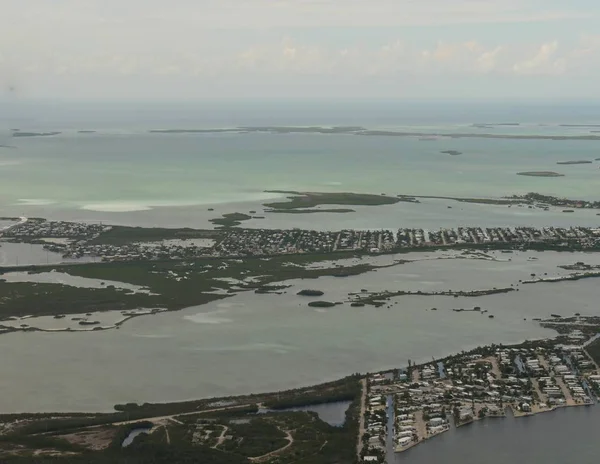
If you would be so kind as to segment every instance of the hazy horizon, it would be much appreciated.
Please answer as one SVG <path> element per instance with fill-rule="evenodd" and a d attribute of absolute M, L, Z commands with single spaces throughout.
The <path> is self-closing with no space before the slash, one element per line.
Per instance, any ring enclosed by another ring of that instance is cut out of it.
<path fill-rule="evenodd" d="M 287 1 L 179 0 L 169 3 L 157 0 L 101 0 L 78 1 L 4 0 L 0 28 L 0 95 L 10 98 L 129 99 L 197 99 L 296 98 L 491 99 L 518 98 L 537 99 L 599 99 L 600 57 L 600 5 L 590 0 L 574 0 L 567 5 L 557 0 L 467 0 L 443 1 L 374 0 L 370 1 L 310 0 Z"/>

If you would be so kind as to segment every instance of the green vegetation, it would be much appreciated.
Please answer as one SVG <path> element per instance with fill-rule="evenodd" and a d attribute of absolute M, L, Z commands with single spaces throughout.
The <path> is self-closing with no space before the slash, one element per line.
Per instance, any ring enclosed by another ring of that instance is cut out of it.
<path fill-rule="evenodd" d="M 571 165 L 588 164 L 592 164 L 592 161 L 586 160 L 578 160 L 574 161 L 568 161 L 558 162 L 555 164 L 562 165 Z"/>
<path fill-rule="evenodd" d="M 462 152 L 454 150 L 448 150 L 440 152 L 443 154 L 447 154 L 451 156 L 457 156 L 463 154 Z"/>
<path fill-rule="evenodd" d="M 508 205 L 517 204 L 520 202 L 516 199 L 511 198 L 509 199 L 504 199 L 482 198 L 465 198 L 459 197 L 437 196 L 431 196 L 417 195 L 415 196 L 404 196 L 402 197 L 417 199 L 436 199 L 451 200 L 460 202 L 481 204 L 502 205 Z"/>
<path fill-rule="evenodd" d="M 522 176 L 537 177 L 561 177 L 565 176 L 562 174 L 550 171 L 530 171 L 526 172 L 520 172 L 516 174 Z"/>
<path fill-rule="evenodd" d="M 368 136 L 426 137 L 478 138 L 499 139 L 532 140 L 600 140 L 600 136 L 590 135 L 550 135 L 516 134 L 470 133 L 455 133 L 451 134 L 445 133 L 407 132 L 383 130 L 369 130 L 360 126 L 338 126 L 334 127 L 312 126 L 251 126 L 247 127 L 216 129 L 174 129 L 150 130 L 149 133 L 177 134 L 212 133 L 220 133 L 261 132 L 273 134 L 328 134 L 332 135 L 341 134 Z M 492 129 L 496 126 L 518 126 L 519 124 L 510 124 L 474 124 L 473 127 L 481 129 Z"/>
<path fill-rule="evenodd" d="M 178 303 L 168 296 L 158 295 L 150 295 L 142 293 L 130 293 L 110 287 L 98 289 L 90 288 L 81 288 L 58 284 L 36 283 L 12 283 L 0 282 L 0 320 L 10 317 L 29 315 L 40 316 L 49 315 L 82 313 L 112 310 L 127 310 L 139 308 L 164 307 L 171 309 L 180 309 L 185 306 L 184 300 L 180 298 Z M 194 300 L 202 300 L 206 302 L 223 297 L 218 295 L 204 295 Z"/>
<path fill-rule="evenodd" d="M 450 134 L 446 133 L 405 132 L 380 130 L 367 130 L 356 133 L 356 135 L 369 136 L 386 136 L 409 137 L 431 137 L 472 138 L 495 139 L 530 140 L 586 140 L 593 141 L 600 140 L 600 136 L 592 135 L 562 136 L 564 135 L 539 135 L 525 134 L 521 135 L 513 134 L 470 133 L 454 133 Z"/>
<path fill-rule="evenodd" d="M 303 289 L 297 293 L 297 295 L 304 296 L 308 296 L 315 297 L 324 295 L 324 292 L 319 290 L 305 289 Z"/>
<path fill-rule="evenodd" d="M 77 415 L 55 419 L 52 414 L 36 415 L 9 415 L 1 417 L 10 431 L 0 437 L 0 461 L 10 463 L 94 463 L 160 464 L 183 463 L 240 464 L 249 462 L 247 458 L 260 458 L 272 463 L 284 464 L 301 463 L 307 464 L 354 463 L 358 430 L 358 401 L 361 390 L 358 377 L 354 376 L 321 385 L 281 392 L 231 398 L 211 399 L 165 404 L 121 405 L 117 413 Z M 343 427 L 333 427 L 321 421 L 315 413 L 282 411 L 286 407 L 326 403 L 341 400 L 352 402 L 346 414 L 347 419 Z M 101 450 L 88 448 L 92 443 L 80 439 L 93 432 L 103 436 L 104 446 Z M 140 435 L 125 449 L 121 445 L 131 431 L 140 428 L 153 429 L 153 433 Z M 280 411 L 257 415 L 257 402 Z M 140 422 L 144 417 L 157 419 Z M 167 415 L 174 420 L 163 420 Z"/>
<path fill-rule="evenodd" d="M 353 294 L 357 297 L 353 302 L 351 306 L 357 306 L 372 305 L 376 307 L 380 307 L 386 305 L 394 297 L 409 295 L 416 296 L 427 296 L 438 295 L 460 297 L 477 297 L 496 294 L 508 293 L 516 290 L 511 287 L 506 288 L 496 288 L 483 290 L 465 291 L 434 291 L 430 292 L 416 291 L 389 291 L 370 293 Z M 460 312 L 465 310 L 454 310 Z"/>
<path fill-rule="evenodd" d="M 353 193 L 329 193 L 282 191 L 268 191 L 268 193 L 278 193 L 292 195 L 287 199 L 290 201 L 270 203 L 263 205 L 274 210 L 292 210 L 302 208 L 313 208 L 320 205 L 355 205 L 376 206 L 394 204 L 400 201 L 398 198 L 391 197 L 384 195 L 365 194 Z"/>
<path fill-rule="evenodd" d="M 265 132 L 282 134 L 291 133 L 307 133 L 330 134 L 346 134 L 359 132 L 365 130 L 365 128 L 358 126 L 336 126 L 332 127 L 312 126 L 305 127 L 301 126 L 266 126 L 262 127 L 258 126 L 256 127 L 241 127 L 238 129 L 248 132 Z"/>
<path fill-rule="evenodd" d="M 342 208 L 333 209 L 285 209 L 269 210 L 268 213 L 274 213 L 297 214 L 302 214 L 323 213 L 351 213 L 356 211 L 352 209 Z"/>
<path fill-rule="evenodd" d="M 182 134 L 205 133 L 220 133 L 235 132 L 239 132 L 239 129 L 231 128 L 233 129 L 176 129 L 154 130 L 148 130 L 149 133 L 174 134 Z"/>
<path fill-rule="evenodd" d="M 589 355 L 590 355 L 597 365 L 600 365 L 600 338 L 598 339 L 597 339 L 589 345 L 586 349 Z"/>
<path fill-rule="evenodd" d="M 96 238 L 90 241 L 90 244 L 115 245 L 125 245 L 134 242 L 157 242 L 175 239 L 181 240 L 203 238 L 215 239 L 221 236 L 220 231 L 203 230 L 184 228 L 180 229 L 158 228 L 127 227 L 125 226 L 113 226 L 111 229 L 101 234 Z"/>
<path fill-rule="evenodd" d="M 235 424 L 230 422 L 228 426 L 228 433 L 233 438 L 225 441 L 218 449 L 248 457 L 255 457 L 262 456 L 280 449 L 286 446 L 290 442 L 285 438 L 286 434 L 275 423 L 263 418 L 254 419 L 247 423 Z"/>
<path fill-rule="evenodd" d="M 248 258 L 243 261 L 232 259 L 207 258 L 184 261 L 144 261 L 89 263 L 77 265 L 31 266 L 24 268 L 3 268 L 2 272 L 20 271 L 43 272 L 54 270 L 72 275 L 100 280 L 114 280 L 147 288 L 152 294 L 131 292 L 108 286 L 104 288 L 81 288 L 51 283 L 9 283 L 0 281 L 0 319 L 14 316 L 72 314 L 112 310 L 128 310 L 140 308 L 163 308 L 169 310 L 179 310 L 186 307 L 194 306 L 225 298 L 230 294 L 241 291 L 254 290 L 260 293 L 269 293 L 281 290 L 287 287 L 274 284 L 288 280 L 317 278 L 322 276 L 359 275 L 375 268 L 370 264 L 360 264 L 347 267 L 316 269 L 305 269 L 303 264 L 326 260 L 353 257 L 347 252 L 317 255 L 287 255 L 268 258 Z M 252 282 L 242 282 L 248 276 L 256 276 Z M 236 279 L 238 283 L 225 281 L 218 279 Z M 222 291 L 216 295 L 215 290 Z"/>
<path fill-rule="evenodd" d="M 229 213 L 223 214 L 221 218 L 211 219 L 210 222 L 216 225 L 227 228 L 229 227 L 233 227 L 241 225 L 241 222 L 251 219 L 252 217 L 246 214 L 237 212 L 235 213 Z"/>
<path fill-rule="evenodd" d="M 332 302 L 324 301 L 313 301 L 308 303 L 308 306 L 313 307 L 323 308 L 327 308 L 336 306 L 336 304 Z"/>
<path fill-rule="evenodd" d="M 275 398 L 265 402 L 265 406 L 269 409 L 274 410 L 278 410 L 294 408 L 306 406 L 340 402 L 345 401 L 353 401 L 361 392 L 359 380 L 357 376 L 352 376 L 329 384 L 325 384 L 314 389 L 307 389 L 298 391 L 284 392 L 280 394 Z"/>
<path fill-rule="evenodd" d="M 61 132 L 29 132 L 13 131 L 12 136 L 15 137 L 31 137 L 48 136 L 52 136 L 61 134 Z"/>
<path fill-rule="evenodd" d="M 117 450 L 113 449 L 95 452 L 88 451 L 77 455 L 71 454 L 66 454 L 55 456 L 46 456 L 36 453 L 34 448 L 31 452 L 21 451 L 21 457 L 7 455 L 2 458 L 2 462 L 8 464 L 133 464 L 196 464 L 200 463 L 213 464 L 245 464 L 250 463 L 247 459 L 233 454 L 220 451 L 204 446 L 194 446 L 184 443 L 173 446 L 163 443 L 149 443 L 144 439 L 137 440 L 129 447 Z"/>
<path fill-rule="evenodd" d="M 531 204 L 540 203 L 556 206 L 567 206 L 583 208 L 600 208 L 600 201 L 576 200 L 545 195 L 533 192 L 527 194 L 522 196 L 513 196 L 509 199 Z"/>

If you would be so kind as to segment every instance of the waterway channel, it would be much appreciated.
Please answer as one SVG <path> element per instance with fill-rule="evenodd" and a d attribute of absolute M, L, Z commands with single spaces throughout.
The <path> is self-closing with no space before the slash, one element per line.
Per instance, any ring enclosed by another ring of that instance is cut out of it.
<path fill-rule="evenodd" d="M 518 418 L 511 417 L 488 419 L 476 422 L 458 429 L 452 427 L 449 431 L 422 443 L 404 452 L 388 456 L 388 463 L 393 464 L 428 464 L 442 462 L 449 464 L 482 464 L 531 463 L 558 464 L 572 463 L 583 464 L 597 464 L 600 453 L 600 443 L 597 437 L 597 432 L 600 428 L 600 408 L 596 406 L 564 408 L 534 416 Z"/>

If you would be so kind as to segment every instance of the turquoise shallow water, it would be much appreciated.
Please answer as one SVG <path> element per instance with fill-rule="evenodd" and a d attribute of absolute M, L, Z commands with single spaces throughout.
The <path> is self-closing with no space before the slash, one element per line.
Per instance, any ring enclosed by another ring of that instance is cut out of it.
<path fill-rule="evenodd" d="M 421 140 L 417 137 L 369 137 L 349 135 L 287 134 L 149 134 L 149 129 L 227 127 L 250 125 L 324 125 L 349 124 L 406 131 L 446 133 L 486 133 L 590 135 L 600 119 L 599 107 L 591 105 L 548 105 L 393 103 L 370 102 L 320 103 L 155 103 L 85 104 L 13 102 L 0 108 L 0 142 L 17 148 L 0 148 L 0 205 L 7 213 L 20 214 L 61 211 L 126 212 L 154 209 L 260 201 L 274 196 L 263 192 L 269 189 L 461 196 L 499 196 L 532 191 L 581 198 L 597 198 L 600 188 L 600 163 L 559 166 L 558 161 L 600 159 L 600 141 L 558 140 L 516 140 L 476 138 Z M 10 139 L 8 128 L 37 131 L 61 131 L 60 136 Z M 559 178 L 537 178 L 517 176 L 518 171 L 554 170 L 566 175 Z M 519 126 L 494 125 L 484 129 L 473 127 L 473 123 L 500 123 L 519 122 Z M 463 152 L 461 156 L 450 156 L 440 152 L 448 149 Z M 82 134 L 77 130 L 94 130 L 98 132 Z"/>
<path fill-rule="evenodd" d="M 0 149 L 0 205 L 27 213 L 27 207 L 36 206 L 97 211 L 132 211 L 164 206 L 192 206 L 263 200 L 274 196 L 263 193 L 270 189 L 310 191 L 346 191 L 372 193 L 465 196 L 500 196 L 534 191 L 542 193 L 588 199 L 597 198 L 600 191 L 600 162 L 582 165 L 557 165 L 557 161 L 592 160 L 600 156 L 600 141 L 503 140 L 493 139 L 444 139 L 424 142 L 415 138 L 301 134 L 210 134 L 206 135 L 116 134 L 65 134 L 52 137 L 14 139 L 18 149 Z M 517 171 L 558 171 L 566 176 L 557 178 L 539 178 L 516 176 Z M 442 154 L 445 149 L 464 152 L 459 157 Z"/>
<path fill-rule="evenodd" d="M 474 122 L 524 121 L 528 131 L 579 133 L 588 129 L 560 127 L 561 123 L 594 123 L 600 114 L 595 107 L 556 108 L 514 107 L 399 106 L 380 104 L 321 106 L 298 104 L 289 106 L 233 105 L 93 106 L 28 105 L 0 106 L 0 121 L 3 128 L 64 132 L 54 137 L 9 139 L 7 129 L 1 142 L 17 148 L 0 148 L 0 210 L 3 215 L 25 215 L 153 226 L 160 225 L 208 226 L 210 217 L 233 211 L 259 210 L 268 189 L 463 196 L 498 196 L 531 191 L 597 200 L 600 193 L 599 164 L 558 166 L 557 161 L 600 158 L 600 141 L 564 141 L 485 139 L 449 139 L 426 141 L 413 138 L 301 134 L 232 134 L 170 135 L 148 134 L 149 129 L 181 127 L 233 127 L 243 125 L 345 125 L 464 132 Z M 3 352 L 1 390 L 9 400 L 0 405 L 1 411 L 106 410 L 119 401 L 160 401 L 280 389 L 316 383 L 355 372 L 401 366 L 409 359 L 424 359 L 484 343 L 517 341 L 549 334 L 521 317 L 542 317 L 553 311 L 597 314 L 596 291 L 593 281 L 555 285 L 542 296 L 522 291 L 514 302 L 505 296 L 485 298 L 497 316 L 493 321 L 445 311 L 425 311 L 443 302 L 405 299 L 401 311 L 338 307 L 324 313 L 311 312 L 292 299 L 246 294 L 201 308 L 137 319 L 118 331 L 90 334 L 16 334 L 0 337 Z M 419 205 L 403 203 L 387 207 L 356 207 L 357 213 L 332 215 L 274 215 L 248 222 L 252 227 L 377 228 L 454 226 L 459 225 L 568 225 L 579 221 L 591 225 L 598 222 L 594 212 L 580 210 L 570 216 L 559 212 L 455 204 L 448 210 L 446 201 L 424 201 Z M 443 272 L 427 265 L 418 287 L 456 277 L 458 289 L 474 281 L 472 272 L 454 263 Z M 407 275 L 389 275 L 379 272 L 359 277 L 353 286 L 362 289 L 369 282 L 387 287 L 412 278 Z M 565 178 L 528 178 L 515 175 L 524 170 L 553 170 L 565 173 Z M 340 287 L 340 279 L 319 279 L 310 285 L 326 285 L 329 293 Z M 485 268 L 479 273 L 492 277 L 491 282 L 480 282 L 480 287 L 495 286 L 495 274 Z M 462 156 L 442 155 L 443 150 L 461 150 Z M 38 395 L 40 374 L 44 379 L 44 395 Z M 502 126 L 489 131 L 526 131 Z M 76 132 L 87 129 L 99 131 L 93 135 Z M 110 366 L 111 377 L 97 365 Z M 8 263 L 14 257 L 5 250 Z"/>

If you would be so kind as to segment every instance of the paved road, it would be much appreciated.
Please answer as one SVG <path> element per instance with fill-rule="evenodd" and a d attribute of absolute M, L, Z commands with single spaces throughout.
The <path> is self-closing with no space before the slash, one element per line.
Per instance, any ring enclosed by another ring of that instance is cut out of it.
<path fill-rule="evenodd" d="M 360 462 L 360 454 L 362 450 L 362 438 L 365 432 L 365 410 L 366 406 L 367 386 L 367 378 L 361 380 L 361 385 L 362 389 L 360 410 L 359 421 L 359 430 L 357 448 L 357 462 Z"/>
<path fill-rule="evenodd" d="M 239 405 L 234 405 L 226 407 L 202 410 L 193 411 L 191 412 L 181 413 L 165 416 L 159 416 L 140 419 L 124 421 L 115 422 L 107 424 L 103 424 L 99 426 L 114 425 L 125 425 L 142 421 L 146 421 L 151 422 L 155 424 L 161 424 L 165 422 L 171 420 L 176 422 L 180 422 L 175 419 L 177 417 L 201 414 L 213 412 L 225 411 L 228 410 L 248 407 L 253 405 L 251 404 L 243 404 Z M 89 428 L 95 427 L 99 427 L 97 426 L 92 426 Z"/>
<path fill-rule="evenodd" d="M 87 430 L 96 428 L 105 427 L 110 425 L 117 426 L 132 424 L 143 421 L 150 422 L 155 426 L 153 430 L 161 426 L 165 426 L 170 422 L 182 423 L 175 418 L 177 417 L 194 415 L 230 410 L 232 409 L 249 407 L 254 404 L 243 404 L 239 405 L 234 405 L 226 407 L 194 411 L 170 415 L 164 416 L 159 416 L 143 418 L 132 420 L 112 422 L 84 427 L 80 428 L 83 430 Z M 35 435 L 46 435 L 53 432 L 44 432 Z"/>
<path fill-rule="evenodd" d="M 25 217 L 20 217 L 19 220 L 20 221 L 15 223 L 4 227 L 0 228 L 0 232 L 5 232 L 13 228 L 23 224 L 27 222 L 29 218 Z"/>

